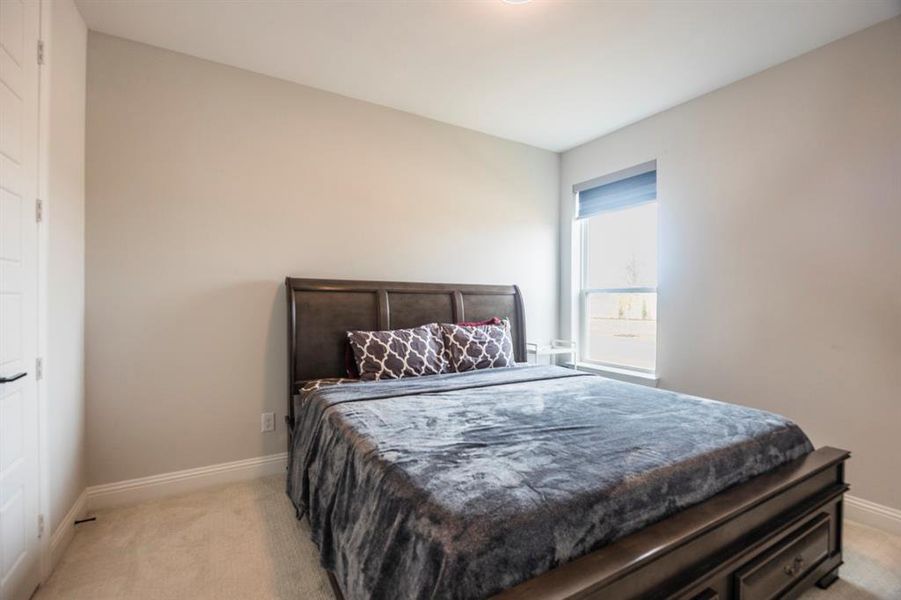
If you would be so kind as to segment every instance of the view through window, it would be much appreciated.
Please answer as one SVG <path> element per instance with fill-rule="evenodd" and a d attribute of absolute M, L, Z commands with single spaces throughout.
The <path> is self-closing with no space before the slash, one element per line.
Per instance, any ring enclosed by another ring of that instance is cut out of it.
<path fill-rule="evenodd" d="M 657 309 L 657 201 L 644 199 L 639 202 L 598 212 L 582 219 L 582 264 L 583 276 L 582 295 L 583 361 L 654 372 L 656 365 Z"/>

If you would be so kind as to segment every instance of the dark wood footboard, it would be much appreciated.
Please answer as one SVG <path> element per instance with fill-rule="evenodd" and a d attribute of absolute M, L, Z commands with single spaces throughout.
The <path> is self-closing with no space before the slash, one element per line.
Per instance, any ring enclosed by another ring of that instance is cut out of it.
<path fill-rule="evenodd" d="M 825 587 L 835 581 L 842 561 L 842 496 L 848 488 L 844 480 L 844 462 L 850 455 L 847 451 L 825 447 L 780 468 L 725 491 L 704 502 L 639 531 L 597 551 L 530 580 L 497 596 L 497 600 L 547 600 L 608 598 L 675 598 L 689 600 L 795 598 L 815 583 Z"/>
<path fill-rule="evenodd" d="M 782 467 L 727 490 L 707 500 L 578 559 L 543 574 L 495 596 L 495 600 L 586 600 L 593 599 L 672 598 L 682 600 L 755 600 L 796 597 L 811 586 L 829 587 L 837 578 L 842 559 L 842 498 L 848 487 L 844 479 L 844 463 L 851 455 L 847 451 L 825 447 Z M 328 575 L 337 600 L 344 599 L 332 573 Z"/>

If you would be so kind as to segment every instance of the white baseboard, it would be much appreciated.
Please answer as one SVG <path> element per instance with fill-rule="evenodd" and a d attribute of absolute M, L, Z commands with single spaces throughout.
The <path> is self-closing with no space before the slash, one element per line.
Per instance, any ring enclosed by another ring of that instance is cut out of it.
<path fill-rule="evenodd" d="M 901 510 L 895 509 L 853 496 L 845 495 L 844 500 L 844 515 L 847 520 L 866 525 L 897 535 L 901 535 Z"/>
<path fill-rule="evenodd" d="M 50 540 L 49 553 L 49 563 L 44 570 L 44 579 L 50 576 L 74 536 L 75 530 L 75 521 L 80 518 L 85 514 L 87 505 L 87 489 L 84 489 L 68 512 L 53 532 Z"/>
<path fill-rule="evenodd" d="M 222 484 L 253 479 L 285 472 L 287 461 L 287 452 L 277 454 L 173 472 L 89 487 L 87 491 L 87 510 L 94 510 L 132 504 L 190 492 Z"/>
<path fill-rule="evenodd" d="M 51 541 L 51 563 L 54 567 L 74 534 L 73 520 L 84 515 L 87 511 L 131 504 L 190 492 L 222 484 L 253 479 L 269 475 L 284 473 L 287 463 L 287 452 L 271 455 L 185 470 L 90 487 L 85 490 L 53 534 Z M 901 511 L 847 494 L 844 498 L 845 518 L 849 521 L 863 524 L 901 536 Z"/>

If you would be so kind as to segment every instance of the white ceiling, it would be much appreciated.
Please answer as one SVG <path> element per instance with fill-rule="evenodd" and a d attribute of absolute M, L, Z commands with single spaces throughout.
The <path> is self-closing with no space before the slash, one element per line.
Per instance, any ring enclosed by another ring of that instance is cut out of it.
<path fill-rule="evenodd" d="M 533 0 L 524 4 L 509 4 L 500 0 L 363 0 L 345 1 L 75 0 L 91 29 L 342 94 L 551 150 L 562 151 L 767 68 L 880 21 L 901 13 L 901 0 L 590 1 Z"/>

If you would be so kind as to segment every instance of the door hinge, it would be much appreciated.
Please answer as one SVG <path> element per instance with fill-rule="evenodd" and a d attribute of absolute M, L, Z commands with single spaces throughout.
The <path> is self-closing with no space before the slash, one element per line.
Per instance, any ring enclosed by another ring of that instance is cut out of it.
<path fill-rule="evenodd" d="M 38 538 L 42 538 L 44 534 L 45 526 L 45 519 L 43 514 L 38 514 Z"/>
<path fill-rule="evenodd" d="M 36 222 L 41 223 L 43 219 L 43 202 L 41 198 L 36 198 L 35 213 Z"/>
<path fill-rule="evenodd" d="M 35 364 L 35 377 L 37 381 L 43 379 L 43 360 L 41 357 L 37 357 Z"/>
<path fill-rule="evenodd" d="M 44 63 L 45 49 L 43 40 L 38 40 L 37 45 L 37 61 L 38 65 L 43 65 Z"/>

